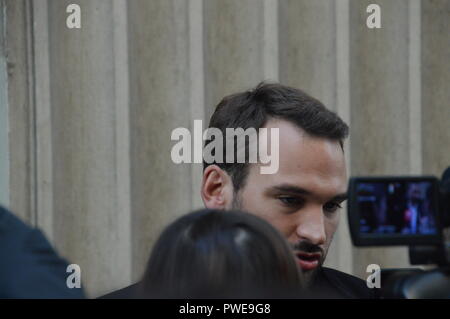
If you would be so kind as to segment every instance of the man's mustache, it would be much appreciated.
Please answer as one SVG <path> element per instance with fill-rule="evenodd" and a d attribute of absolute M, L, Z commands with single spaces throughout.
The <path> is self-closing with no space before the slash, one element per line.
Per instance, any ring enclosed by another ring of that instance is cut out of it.
<path fill-rule="evenodd" d="M 324 255 L 324 251 L 323 250 L 320 246 L 316 245 L 313 244 L 307 241 L 302 241 L 291 245 L 294 250 L 309 253 L 319 253 L 323 256 Z"/>

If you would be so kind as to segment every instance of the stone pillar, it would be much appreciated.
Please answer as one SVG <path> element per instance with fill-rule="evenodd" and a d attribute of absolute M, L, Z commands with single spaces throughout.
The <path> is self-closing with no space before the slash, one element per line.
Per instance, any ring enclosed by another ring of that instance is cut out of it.
<path fill-rule="evenodd" d="M 66 24 L 66 8 L 72 1 L 48 0 L 48 30 L 51 119 L 51 140 L 42 139 L 42 143 L 51 143 L 52 179 L 53 215 L 51 220 L 53 241 L 59 250 L 73 262 L 81 266 L 83 282 L 91 296 L 95 296 L 123 286 L 129 283 L 131 278 L 131 263 L 130 204 L 126 197 L 129 168 L 126 158 L 129 154 L 128 141 L 124 141 L 122 134 L 127 135 L 128 119 L 121 117 L 128 106 L 126 91 L 123 86 L 127 87 L 127 69 L 120 63 L 126 51 L 126 39 L 120 38 L 127 35 L 119 28 L 125 28 L 122 18 L 124 12 L 117 14 L 119 9 L 125 9 L 125 3 L 120 1 L 80 1 L 82 29 L 67 29 Z M 52 212 L 39 212 L 39 214 L 51 214 Z M 117 46 L 117 40 L 125 47 Z"/>
<path fill-rule="evenodd" d="M 449 39 L 450 29 L 450 1 L 446 0 L 438 1 L 422 1 L 421 18 L 422 22 L 421 45 L 422 52 L 421 57 L 422 103 L 422 129 L 423 167 L 424 173 L 435 175 L 440 177 L 445 168 L 450 166 L 450 94 L 449 86 L 450 80 L 449 62 L 450 58 L 450 43 Z"/>
<path fill-rule="evenodd" d="M 9 112 L 7 88 L 7 65 L 5 45 L 5 40 L 4 36 L 6 33 L 4 29 L 5 24 L 4 7 L 5 5 L 3 1 L 0 1 L 0 129 L 0 201 L 0 205 L 5 206 L 9 206 L 9 145 L 8 135 L 9 127 L 9 121 L 8 116 Z"/>
<path fill-rule="evenodd" d="M 206 117 L 208 121 L 216 105 L 226 95 L 254 87 L 259 82 L 265 80 L 277 80 L 269 77 L 277 77 L 276 71 L 272 71 L 270 75 L 265 70 L 265 60 L 270 59 L 264 49 L 266 44 L 270 45 L 274 38 L 265 40 L 264 26 L 265 2 L 256 0 L 235 0 L 227 1 L 214 0 L 205 2 L 204 6 L 205 62 L 205 99 L 207 108 Z M 276 68 L 277 62 L 274 67 L 271 63 L 272 68 Z M 277 58 L 276 53 L 272 56 Z"/>
<path fill-rule="evenodd" d="M 351 167 L 353 175 L 401 175 L 410 173 L 410 158 L 409 147 L 410 143 L 409 126 L 409 58 L 410 52 L 408 44 L 409 6 L 409 1 L 375 1 L 381 8 L 381 29 L 369 29 L 366 25 L 367 14 L 366 9 L 372 1 L 356 1 L 350 0 L 350 80 L 351 114 Z M 362 277 L 367 277 L 366 268 L 368 264 L 377 264 L 382 267 L 405 267 L 409 262 L 406 248 L 354 248 L 354 273 Z"/>
<path fill-rule="evenodd" d="M 323 0 L 316 1 L 300 0 L 280 0 L 280 26 L 279 30 L 280 48 L 280 81 L 284 84 L 293 86 L 301 89 L 320 100 L 330 109 L 335 110 L 336 62 L 336 32 L 335 1 Z"/>
<path fill-rule="evenodd" d="M 142 274 L 151 249 L 163 228 L 177 217 L 189 211 L 193 205 L 193 192 L 199 195 L 199 189 L 193 189 L 191 164 L 176 164 L 170 159 L 171 148 L 176 142 L 171 140 L 171 131 L 179 126 L 190 129 L 193 124 L 191 105 L 191 87 L 191 62 L 189 53 L 190 47 L 190 22 L 189 5 L 187 1 L 171 0 L 167 1 L 128 1 L 130 90 L 131 186 L 132 220 L 132 251 L 133 279 L 137 280 Z M 203 106 L 194 106 L 200 108 L 199 112 L 201 116 Z"/>
<path fill-rule="evenodd" d="M 0 129 L 7 130 L 9 150 L 9 208 L 18 216 L 34 225 L 36 220 L 34 176 L 35 172 L 34 165 L 34 139 L 33 135 L 34 121 L 33 100 L 31 79 L 32 59 L 32 26 L 31 21 L 32 9 L 31 2 L 26 0 L 3 0 L 3 8 L 6 15 L 4 23 L 5 30 L 4 49 L 7 65 L 7 73 L 8 125 Z"/>

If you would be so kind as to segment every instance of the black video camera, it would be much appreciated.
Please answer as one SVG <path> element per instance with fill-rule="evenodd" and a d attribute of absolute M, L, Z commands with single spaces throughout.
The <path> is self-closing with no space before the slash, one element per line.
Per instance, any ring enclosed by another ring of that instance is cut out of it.
<path fill-rule="evenodd" d="M 381 296 L 385 298 L 450 298 L 450 265 L 449 246 L 444 235 L 444 230 L 450 226 L 450 167 L 448 167 L 440 180 L 433 176 L 411 177 L 354 177 L 350 179 L 348 194 L 348 219 L 352 241 L 355 246 L 409 246 L 409 253 L 410 263 L 414 265 L 437 264 L 438 268 L 431 271 L 425 271 L 421 269 L 390 269 L 381 271 Z"/>

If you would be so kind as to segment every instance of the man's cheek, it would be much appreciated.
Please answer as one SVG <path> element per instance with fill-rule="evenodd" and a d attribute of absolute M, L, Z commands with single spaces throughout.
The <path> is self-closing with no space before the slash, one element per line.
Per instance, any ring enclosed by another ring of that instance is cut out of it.
<path fill-rule="evenodd" d="M 339 224 L 339 220 L 338 216 L 334 216 L 334 218 L 328 221 L 325 226 L 326 228 L 327 239 L 328 238 L 332 238 L 334 235 L 336 231 Z"/>

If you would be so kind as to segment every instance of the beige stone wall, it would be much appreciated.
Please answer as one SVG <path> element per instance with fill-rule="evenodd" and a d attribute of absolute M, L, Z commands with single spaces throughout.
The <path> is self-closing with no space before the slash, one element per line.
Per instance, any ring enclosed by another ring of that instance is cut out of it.
<path fill-rule="evenodd" d="M 7 95 L 0 116 L 8 116 L 8 145 L 0 144 L 8 159 L 0 162 L 8 180 L 5 201 L 19 216 L 43 229 L 62 255 L 81 266 L 83 281 L 91 298 L 122 287 L 139 278 L 154 242 L 165 225 L 188 210 L 202 207 L 199 192 L 202 165 L 174 165 L 170 159 L 170 132 L 177 127 L 191 128 L 194 119 L 208 120 L 216 103 L 226 94 L 252 87 L 262 80 L 273 80 L 304 89 L 341 115 L 351 125 L 351 136 L 346 151 L 350 174 L 440 174 L 450 163 L 450 107 L 449 103 L 450 1 L 388 0 L 367 1 L 345 0 L 132 0 L 2 0 L 3 24 L 6 29 L 0 62 L 7 67 L 7 86 L 0 86 Z M 377 263 L 385 267 L 408 266 L 407 248 L 352 248 L 344 213 L 326 264 L 363 277 L 368 264 Z M 382 29 L 366 28 L 366 6 L 371 3 L 379 3 L 382 10 Z M 75 2 L 81 6 L 82 29 L 66 28 L 66 6 Z"/>

